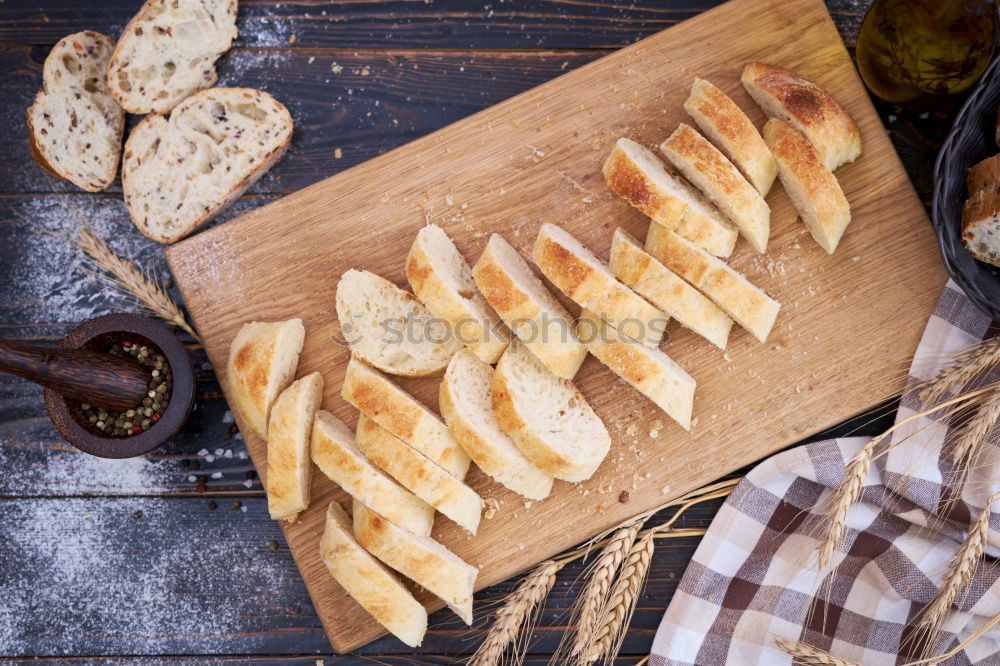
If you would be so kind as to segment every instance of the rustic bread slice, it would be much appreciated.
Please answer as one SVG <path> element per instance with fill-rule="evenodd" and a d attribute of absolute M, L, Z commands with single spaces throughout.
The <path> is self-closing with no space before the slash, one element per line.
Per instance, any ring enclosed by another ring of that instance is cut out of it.
<path fill-rule="evenodd" d="M 663 164 L 652 151 L 628 138 L 619 138 L 603 166 L 603 175 L 609 188 L 632 205 L 659 223 L 670 229 L 676 228 L 687 206 L 686 200 L 676 181 L 665 169 Z"/>
<path fill-rule="evenodd" d="M 1000 190 L 1000 153 L 981 161 L 970 168 L 967 175 L 967 185 L 969 198 L 981 190 Z"/>
<path fill-rule="evenodd" d="M 588 344 L 588 350 L 618 376 L 648 398 L 686 430 L 690 430 L 694 395 L 696 384 L 694 379 L 662 351 L 642 345 L 622 335 L 591 311 L 583 308 L 578 323 L 578 336 Z"/>
<path fill-rule="evenodd" d="M 666 315 L 616 279 L 608 266 L 569 233 L 560 227 L 547 223 L 540 228 L 533 250 L 533 258 L 545 276 L 573 301 L 599 315 L 623 334 L 643 344 L 656 347 L 661 341 L 668 319 Z"/>
<path fill-rule="evenodd" d="M 255 433 L 266 440 L 268 432 L 268 421 L 273 404 L 279 395 L 293 380 L 304 341 L 305 331 L 300 318 L 279 322 L 253 322 L 244 324 L 231 343 L 226 375 L 231 405 Z"/>
<path fill-rule="evenodd" d="M 584 481 L 592 476 L 609 451 L 611 441 L 605 426 L 573 383 L 552 373 L 523 345 L 511 344 L 500 359 L 493 377 L 491 402 L 501 430 L 513 439 L 525 457 L 546 473 L 556 478 L 573 482 Z"/>
<path fill-rule="evenodd" d="M 462 619 L 469 625 L 472 621 L 473 589 L 478 572 L 477 568 L 466 563 L 440 543 L 427 537 L 418 535 L 401 528 L 356 500 L 353 504 L 353 524 L 355 537 L 364 548 L 390 567 L 409 578 L 440 598 Z"/>
<path fill-rule="evenodd" d="M 467 350 L 461 350 L 452 357 L 440 386 L 439 406 L 452 434 L 481 470 L 503 485 L 531 500 L 540 500 L 548 496 L 554 479 L 529 461 L 520 451 L 514 441 L 502 431 L 492 408 L 491 390 L 494 372 L 492 367 Z"/>
<path fill-rule="evenodd" d="M 751 96 L 767 115 L 784 120 L 807 137 L 816 148 L 827 168 L 832 171 L 843 164 L 853 162 L 861 153 L 862 147 L 861 134 L 852 117 L 828 92 L 793 71 L 759 62 L 749 62 L 744 65 L 741 77 L 742 83 Z"/>
<path fill-rule="evenodd" d="M 384 627 L 409 647 L 420 646 L 427 627 L 427 614 L 425 609 L 396 577 L 393 573 L 362 547 L 354 537 L 351 519 L 335 500 L 328 507 L 324 531 L 319 546 L 320 556 L 331 575 L 357 603 Z"/>
<path fill-rule="evenodd" d="M 499 318 L 476 288 L 471 269 L 452 241 L 441 228 L 435 225 L 428 225 L 420 229 L 409 251 L 406 267 L 407 279 L 416 296 L 434 316 L 444 319 L 450 324 L 453 335 L 481 359 L 490 364 L 495 363 L 506 347 L 509 337 Z"/>
<path fill-rule="evenodd" d="M 311 446 L 312 460 L 323 473 L 354 498 L 384 515 L 397 525 L 416 534 L 428 536 L 433 528 L 434 509 L 387 476 L 365 457 L 357 446 L 354 434 L 345 424 L 329 412 L 321 410 L 316 413 L 313 426 Z"/>
<path fill-rule="evenodd" d="M 242 194 L 283 155 L 291 140 L 293 124 L 287 109 L 267 93 L 252 89 L 214 88 L 192 96 L 176 107 L 169 116 L 147 115 L 131 132 L 126 142 L 122 168 L 123 193 L 132 220 L 143 234 L 161 243 L 174 243 L 209 221 Z"/>
<path fill-rule="evenodd" d="M 105 74 L 114 43 L 105 35 L 90 30 L 65 36 L 53 48 L 43 64 L 42 85 L 27 112 L 30 154 L 46 172 L 53 176 L 64 179 L 87 191 L 96 192 L 108 187 L 116 176 L 121 150 L 125 114 L 110 92 Z"/>
<path fill-rule="evenodd" d="M 107 69 L 107 79 L 113 93 L 122 107 L 130 113 L 139 114 L 168 112 L 193 93 L 213 86 L 217 79 L 215 61 L 229 49 L 237 34 L 236 22 L 237 4 L 235 0 L 147 0 L 125 28 L 114 51 Z"/>
<path fill-rule="evenodd" d="M 962 232 L 962 242 L 975 259 L 1000 267 L 1000 192 L 991 190 L 981 190 L 966 201 L 963 209 Z"/>
<path fill-rule="evenodd" d="M 711 299 L 728 315 L 763 343 L 766 339 L 774 324 L 781 305 L 725 263 L 706 253 L 695 245 L 671 232 L 651 224 L 645 243 L 646 251 Z"/>
<path fill-rule="evenodd" d="M 680 235 L 698 245 L 711 254 L 724 258 L 729 257 L 734 249 L 739 233 L 737 228 L 710 202 L 698 191 L 677 174 L 677 178 L 689 195 L 688 206 L 675 231 Z"/>
<path fill-rule="evenodd" d="M 645 251 L 637 239 L 623 229 L 618 227 L 613 235 L 610 265 L 612 271 L 620 280 L 670 316 L 722 349 L 726 348 L 729 333 L 733 322 L 719 307 Z"/>
<path fill-rule="evenodd" d="M 474 535 L 477 530 L 484 502 L 473 489 L 364 415 L 360 415 L 356 432 L 356 442 L 360 450 L 375 464 L 418 497 Z"/>
<path fill-rule="evenodd" d="M 576 374 L 586 355 L 586 348 L 577 338 L 572 325 L 572 317 L 532 271 L 527 262 L 499 235 L 493 234 L 473 270 L 473 276 L 479 289 L 486 299 L 520 340 L 535 354 L 550 371 L 560 377 L 570 379 Z"/>
<path fill-rule="evenodd" d="M 777 162 L 782 184 L 807 228 L 820 246 L 830 254 L 834 252 L 851 218 L 849 204 L 836 177 L 825 165 L 816 150 L 806 137 L 784 121 L 772 118 L 765 125 L 763 129 L 765 139 Z"/>
<path fill-rule="evenodd" d="M 736 224 L 742 234 L 758 252 L 765 252 L 769 234 L 770 209 L 760 194 L 728 159 L 706 139 L 690 126 L 682 123 L 660 146 L 670 163 L 676 168 L 711 201 Z"/>
<path fill-rule="evenodd" d="M 437 415 L 379 371 L 352 357 L 345 372 L 341 394 L 344 399 L 365 415 L 460 480 L 465 478 L 471 460 L 451 435 L 447 427 Z"/>
<path fill-rule="evenodd" d="M 314 372 L 294 382 L 279 395 L 272 408 L 269 421 L 267 441 L 267 471 L 266 486 L 269 512 L 272 519 L 294 522 L 300 512 L 308 508 L 310 495 L 311 465 L 310 443 L 314 417 L 322 399 L 323 379 L 319 372 Z"/>
<path fill-rule="evenodd" d="M 342 332 L 353 353 L 371 365 L 391 374 L 406 376 L 428 376 L 442 373 L 452 355 L 462 346 L 441 321 L 436 319 L 413 295 L 374 273 L 349 269 L 342 276 L 336 290 L 336 308 Z"/>

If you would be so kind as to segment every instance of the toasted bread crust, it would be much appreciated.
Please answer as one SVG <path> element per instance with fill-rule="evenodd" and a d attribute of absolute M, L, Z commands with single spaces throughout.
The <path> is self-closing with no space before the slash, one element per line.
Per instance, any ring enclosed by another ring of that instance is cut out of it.
<path fill-rule="evenodd" d="M 967 175 L 967 185 L 968 195 L 970 198 L 981 190 L 1000 190 L 1000 153 L 981 161 L 970 168 Z"/>
<path fill-rule="evenodd" d="M 613 191 L 639 210 L 669 229 L 676 228 L 687 206 L 686 202 L 675 193 L 661 186 L 629 155 L 625 148 L 629 144 L 639 145 L 626 139 L 619 139 L 604 163 L 602 171 L 607 185 Z"/>

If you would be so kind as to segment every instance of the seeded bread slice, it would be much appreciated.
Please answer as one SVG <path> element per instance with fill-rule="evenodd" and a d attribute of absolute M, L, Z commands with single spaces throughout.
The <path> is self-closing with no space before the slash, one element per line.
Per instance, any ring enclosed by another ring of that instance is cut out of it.
<path fill-rule="evenodd" d="M 237 0 L 147 0 L 123 31 L 107 69 L 108 82 L 120 105 L 130 113 L 139 114 L 168 112 L 193 93 L 213 86 L 217 79 L 215 61 L 229 49 L 237 34 L 236 22 Z"/>
<path fill-rule="evenodd" d="M 480 292 L 515 334 L 549 370 L 558 376 L 569 379 L 575 376 L 587 353 L 586 347 L 577 339 L 570 314 L 545 286 L 518 252 L 497 234 L 493 234 L 473 270 L 473 275 Z"/>
<path fill-rule="evenodd" d="M 985 159 L 971 167 L 968 172 L 967 179 L 968 195 L 971 197 L 981 190 L 1000 190 L 1000 153 L 991 157 Z"/>
<path fill-rule="evenodd" d="M 522 454 L 514 441 L 502 431 L 493 411 L 491 401 L 491 391 L 494 369 L 467 350 L 461 350 L 452 357 L 440 387 L 439 406 L 452 434 L 481 470 L 503 485 L 531 500 L 540 500 L 548 496 L 554 479 L 537 467 Z"/>
<path fill-rule="evenodd" d="M 42 168 L 52 176 L 64 179 L 87 191 L 96 192 L 104 189 L 112 183 L 116 175 L 121 150 L 124 125 L 124 112 L 115 100 L 108 87 L 105 72 L 114 44 L 107 36 L 93 31 L 84 31 L 62 38 L 48 55 L 43 66 L 42 86 L 27 112 L 30 153 Z"/>
<path fill-rule="evenodd" d="M 403 376 L 428 376 L 442 373 L 452 355 L 462 346 L 443 323 L 435 319 L 425 306 L 412 294 L 401 289 L 391 282 L 371 272 L 351 269 L 342 275 L 336 291 L 336 308 L 342 332 L 353 353 L 368 363 L 388 373 Z"/>
<path fill-rule="evenodd" d="M 471 269 L 452 241 L 441 228 L 435 225 L 428 225 L 420 229 L 409 252 L 406 265 L 407 279 L 415 294 L 434 316 L 444 319 L 450 324 L 453 335 L 481 359 L 490 364 L 495 363 L 506 347 L 509 337 L 499 318 L 476 288 Z"/>
<path fill-rule="evenodd" d="M 355 499 L 379 512 L 397 525 L 415 534 L 429 536 L 433 525 L 434 509 L 387 476 L 363 455 L 357 446 L 354 434 L 345 424 L 327 411 L 319 410 L 315 416 L 312 434 L 311 453 L 313 461 L 322 472 Z"/>
<path fill-rule="evenodd" d="M 501 430 L 514 440 L 520 450 L 532 463 L 553 477 L 572 482 L 589 479 L 609 452 L 611 441 L 605 426 L 573 383 L 550 372 L 523 344 L 511 344 L 500 359 L 493 377 L 491 403 Z"/>
<path fill-rule="evenodd" d="M 267 481 L 266 486 L 269 511 L 272 519 L 294 522 L 300 512 L 308 508 L 310 495 L 311 465 L 310 443 L 314 417 L 322 399 L 323 379 L 319 372 L 314 372 L 294 382 L 279 395 L 272 408 L 269 421 L 267 443 Z"/>
<path fill-rule="evenodd" d="M 976 259 L 1000 267 L 1000 192 L 991 190 L 981 190 L 966 201 L 963 209 L 962 236 L 963 244 Z"/>
<path fill-rule="evenodd" d="M 145 117 L 131 132 L 126 142 L 122 170 L 123 195 L 133 221 L 143 234 L 161 243 L 174 243 L 209 221 L 241 195 L 283 155 L 291 140 L 293 124 L 287 109 L 268 94 L 254 89 L 214 88 L 192 96 L 173 109 L 169 117 L 154 114 Z"/>
<path fill-rule="evenodd" d="M 399 527 L 356 500 L 353 504 L 353 524 L 355 537 L 363 547 L 387 565 L 409 578 L 440 598 L 462 619 L 469 625 L 472 621 L 473 589 L 478 572 L 477 568 L 466 563 L 440 543 L 424 536 L 417 535 Z"/>
<path fill-rule="evenodd" d="M 336 501 L 332 501 L 328 508 L 323 535 L 319 545 L 320 556 L 331 575 L 357 603 L 383 626 L 409 647 L 420 646 L 427 627 L 427 614 L 424 608 L 388 568 L 384 566 L 361 546 L 353 535 L 351 519 Z"/>

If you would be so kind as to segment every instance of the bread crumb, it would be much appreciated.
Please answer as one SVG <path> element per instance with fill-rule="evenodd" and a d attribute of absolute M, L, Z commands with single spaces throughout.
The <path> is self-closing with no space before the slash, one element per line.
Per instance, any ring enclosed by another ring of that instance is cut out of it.
<path fill-rule="evenodd" d="M 564 61 L 561 66 L 560 69 L 562 70 L 566 70 L 567 69 L 569 65 L 568 61 Z"/>
<path fill-rule="evenodd" d="M 368 76 L 370 75 L 370 71 L 367 67 L 363 67 L 360 73 L 361 73 L 362 76 Z"/>
<path fill-rule="evenodd" d="M 331 70 L 334 74 L 338 74 L 342 73 L 343 69 L 344 68 L 340 65 L 335 61 L 331 63 Z"/>
<path fill-rule="evenodd" d="M 294 44 L 297 40 L 297 36 L 293 32 L 288 38 L 288 44 Z"/>
<path fill-rule="evenodd" d="M 334 155 L 335 159 L 341 159 L 343 155 L 342 149 L 337 147 L 334 151 Z"/>
<path fill-rule="evenodd" d="M 496 499 L 491 497 L 484 500 L 486 508 L 484 512 L 483 517 L 488 520 L 494 517 L 499 509 L 500 505 L 499 501 Z"/>
<path fill-rule="evenodd" d="M 663 485 L 665 486 L 661 487 L 660 492 L 662 495 L 666 495 L 671 491 L 671 487 L 668 485 Z"/>
<path fill-rule="evenodd" d="M 626 435 L 631 436 L 635 436 L 638 432 L 638 426 L 634 423 L 632 423 L 627 426 L 626 431 Z"/>
<path fill-rule="evenodd" d="M 523 504 L 525 509 L 530 509 L 533 504 L 533 501 L 529 500 L 524 500 Z"/>
<path fill-rule="evenodd" d="M 454 205 L 454 201 L 453 197 L 450 193 L 448 194 L 447 194 L 445 198 L 446 202 L 447 205 L 452 206 Z"/>

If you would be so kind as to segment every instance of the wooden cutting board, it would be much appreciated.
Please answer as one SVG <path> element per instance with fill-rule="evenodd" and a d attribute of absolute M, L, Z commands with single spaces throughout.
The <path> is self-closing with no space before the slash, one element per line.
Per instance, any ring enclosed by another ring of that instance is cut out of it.
<path fill-rule="evenodd" d="M 439 516 L 434 536 L 481 571 L 476 587 L 488 586 L 626 519 L 856 414 L 897 393 L 925 323 L 945 281 L 931 228 L 821 0 L 735 0 L 435 133 L 167 249 L 168 262 L 223 385 L 228 345 L 243 322 L 302 317 L 308 333 L 298 372 L 322 371 L 326 381 L 325 407 L 353 427 L 357 413 L 338 395 L 349 351 L 338 344 L 334 297 L 339 276 L 350 267 L 368 269 L 404 285 L 404 261 L 415 232 L 429 220 L 444 227 L 472 264 L 492 232 L 500 233 L 527 255 L 541 222 L 561 224 L 606 259 L 616 225 L 642 237 L 649 221 L 605 189 L 600 167 L 613 141 L 621 135 L 655 145 L 686 119 L 682 107 L 694 75 L 704 76 L 728 92 L 759 126 L 764 117 L 738 84 L 741 65 L 752 58 L 795 69 L 833 93 L 857 120 L 865 142 L 862 158 L 837 172 L 852 207 L 853 221 L 834 257 L 826 255 L 808 235 L 778 183 L 767 199 L 772 208 L 772 236 L 767 256 L 756 255 L 742 239 L 731 263 L 783 304 L 777 323 L 765 345 L 737 327 L 725 353 L 673 323 L 665 350 L 698 380 L 694 425 L 689 435 L 590 357 L 576 381 L 607 425 L 615 445 L 594 478 L 579 485 L 557 482 L 549 499 L 529 504 L 474 470 L 467 481 L 485 497 L 495 498 L 501 507 L 473 539 Z M 349 652 L 384 633 L 328 575 L 317 554 L 327 502 L 347 497 L 316 471 L 311 509 L 284 532 L 335 650 Z M 437 406 L 437 379 L 401 382 L 429 405 Z M 265 443 L 243 428 L 250 452 L 264 477 Z"/>

